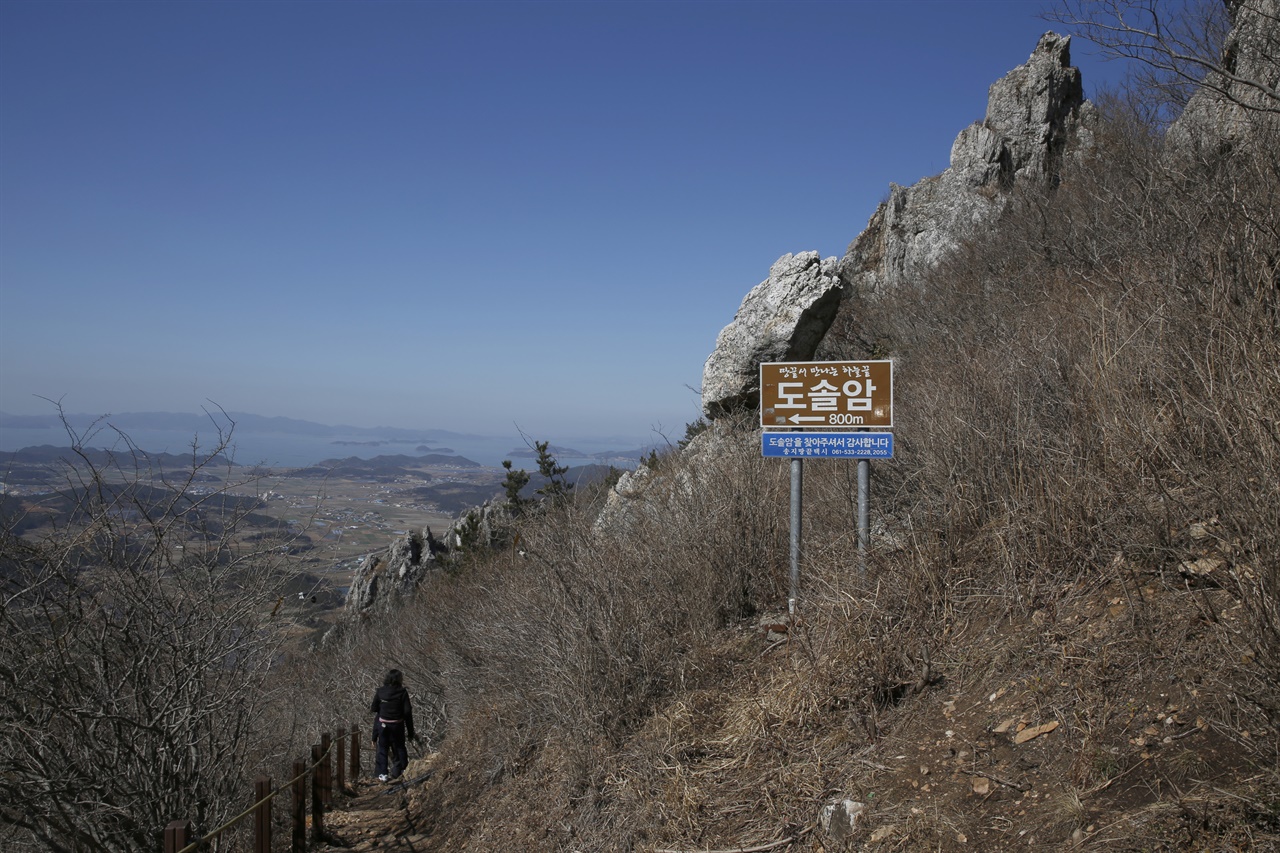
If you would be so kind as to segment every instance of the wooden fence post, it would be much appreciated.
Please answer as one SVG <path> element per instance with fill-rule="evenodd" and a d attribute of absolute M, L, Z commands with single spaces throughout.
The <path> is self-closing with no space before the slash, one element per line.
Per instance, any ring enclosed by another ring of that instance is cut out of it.
<path fill-rule="evenodd" d="M 311 751 L 311 762 L 314 767 L 311 773 L 312 781 L 312 795 L 311 799 L 312 811 L 312 839 L 316 841 L 322 840 L 324 836 L 323 829 L 323 815 L 324 809 L 323 802 L 322 783 L 320 777 L 320 760 L 323 753 L 320 744 L 313 744 Z"/>
<path fill-rule="evenodd" d="M 176 853 L 190 843 L 192 831 L 192 824 L 190 820 L 175 820 L 168 824 L 164 831 L 164 845 L 165 853 Z"/>
<path fill-rule="evenodd" d="M 335 779 L 336 789 L 340 792 L 344 792 L 346 780 L 345 767 L 346 728 L 339 728 L 336 733 L 335 738 L 335 748 L 336 770 Z"/>
<path fill-rule="evenodd" d="M 307 838 L 306 825 L 306 798 L 307 776 L 312 776 L 312 839 L 317 842 L 326 840 L 323 815 L 327 807 L 332 807 L 332 791 L 335 767 L 339 787 L 345 792 L 345 769 L 344 760 L 347 732 L 345 728 L 339 728 L 335 742 L 327 731 L 321 735 L 321 744 L 312 744 L 310 766 L 304 758 L 293 761 L 291 853 L 306 853 Z M 272 802 L 274 798 L 272 781 L 269 776 L 259 775 L 254 780 L 253 807 L 233 822 L 237 823 L 251 814 L 254 826 L 253 853 L 272 853 Z M 176 853 L 192 843 L 193 827 L 191 820 L 174 820 L 163 828 L 163 845 L 165 853 Z M 353 784 L 359 772 L 359 728 L 353 727 L 350 732 L 351 771 Z M 216 835 L 229 828 L 230 824 L 217 830 Z M 330 752 L 336 748 L 336 759 L 331 759 Z"/>
<path fill-rule="evenodd" d="M 321 736 L 322 763 L 318 770 L 321 787 L 321 793 L 322 801 L 327 810 L 332 804 L 331 790 L 331 753 L 332 740 L 330 732 L 324 732 Z"/>
<path fill-rule="evenodd" d="M 353 784 L 359 776 L 360 770 L 360 729 L 357 727 L 353 727 L 351 733 L 350 756 L 350 767 L 351 777 Z"/>
<path fill-rule="evenodd" d="M 306 845 L 305 823 L 306 819 L 306 760 L 298 759 L 293 762 L 293 775 L 295 779 L 293 784 L 292 811 L 293 815 L 292 840 L 292 853 L 305 853 Z"/>
<path fill-rule="evenodd" d="M 259 775 L 254 782 L 254 802 L 261 804 L 255 809 L 254 820 L 254 853 L 271 853 L 271 835 L 272 801 L 268 798 L 272 792 L 272 782 L 269 776 Z"/>

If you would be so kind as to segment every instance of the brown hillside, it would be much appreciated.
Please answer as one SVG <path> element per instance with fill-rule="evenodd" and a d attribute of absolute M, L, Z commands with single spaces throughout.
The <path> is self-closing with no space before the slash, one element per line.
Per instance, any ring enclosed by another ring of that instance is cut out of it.
<path fill-rule="evenodd" d="M 1115 97 L 1101 104 L 1090 148 L 1063 164 L 1059 183 L 1018 185 L 994 224 L 973 235 L 928 274 L 883 293 L 850 292 L 819 352 L 825 358 L 894 357 L 897 459 L 874 467 L 873 548 L 862 571 L 852 529 L 856 489 L 852 464 L 817 460 L 806 467 L 804 583 L 797 621 L 785 619 L 788 475 L 782 461 L 762 459 L 753 419 L 720 418 L 632 480 L 603 525 L 591 494 L 530 511 L 513 522 L 520 546 L 474 555 L 428 579 L 394 624 L 347 632 L 337 651 L 349 668 L 305 676 L 326 686 L 315 713 L 348 713 L 382 667 L 399 664 L 410 677 L 438 745 L 432 777 L 407 792 L 368 847 L 441 851 L 1280 850 L 1280 198 L 1280 141 L 1274 113 L 1254 91 L 1237 105 L 1196 115 L 1231 114 L 1228 137 L 1156 124 L 1150 103 Z M 350 842 L 363 837 L 357 821 L 341 830 Z"/>

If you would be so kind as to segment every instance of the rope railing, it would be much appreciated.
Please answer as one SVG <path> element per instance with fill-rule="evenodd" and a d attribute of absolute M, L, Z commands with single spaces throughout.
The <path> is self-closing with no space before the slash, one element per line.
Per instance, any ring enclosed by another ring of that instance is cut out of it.
<path fill-rule="evenodd" d="M 191 853 L 216 838 L 229 829 L 264 806 L 285 790 L 289 789 L 320 765 L 322 761 L 327 761 L 330 750 L 325 750 L 321 758 L 285 784 L 284 788 L 273 791 L 264 796 L 243 812 L 207 834 L 177 851 L 175 853 Z M 261 796 L 257 789 L 257 781 L 269 777 L 259 776 L 255 781 L 255 796 Z"/>
<path fill-rule="evenodd" d="M 306 779 L 311 778 L 312 839 L 324 839 L 323 812 L 331 806 L 334 775 L 331 770 L 336 769 L 336 783 L 339 790 L 345 787 L 346 750 L 342 749 L 348 734 L 346 729 L 338 729 L 335 741 L 327 731 L 321 735 L 321 742 L 311 746 L 311 765 L 307 765 L 305 759 L 296 759 L 293 764 L 294 777 L 281 788 L 273 790 L 271 778 L 262 774 L 254 780 L 253 804 L 249 808 L 198 839 L 191 840 L 192 824 L 190 820 L 174 820 L 164 830 L 164 853 L 191 853 L 205 848 L 224 833 L 249 817 L 254 817 L 254 853 L 271 853 L 271 804 L 276 797 L 286 791 L 292 791 L 292 852 L 304 853 L 306 846 Z M 358 777 L 360 765 L 359 729 L 353 726 L 350 732 L 350 765 L 352 782 Z M 330 755 L 336 756 L 336 767 L 331 769 Z"/>

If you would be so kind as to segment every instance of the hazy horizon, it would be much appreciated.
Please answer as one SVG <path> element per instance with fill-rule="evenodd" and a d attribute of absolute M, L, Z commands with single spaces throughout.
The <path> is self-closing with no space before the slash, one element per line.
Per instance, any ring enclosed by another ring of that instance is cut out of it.
<path fill-rule="evenodd" d="M 421 456 L 430 453 L 461 456 L 486 466 L 498 466 L 503 459 L 515 459 L 517 468 L 528 466 L 533 441 L 547 441 L 561 452 L 559 462 L 576 465 L 602 452 L 631 452 L 683 437 L 683 431 L 666 439 L 656 434 L 649 437 L 594 435 L 521 435 L 518 429 L 490 434 L 461 433 L 439 428 L 404 428 L 392 425 L 364 427 L 289 419 L 289 424 L 271 424 L 266 429 L 261 421 L 276 420 L 247 413 L 230 413 L 233 423 L 219 417 L 216 421 L 196 413 L 122 413 L 105 417 L 84 413 L 66 413 L 67 421 L 87 447 L 107 449 L 123 447 L 122 433 L 131 444 L 148 453 L 188 453 L 194 440 L 205 453 L 219 440 L 218 427 L 232 437 L 231 455 L 239 465 L 263 464 L 288 467 L 311 466 L 327 459 L 355 457 L 367 459 L 382 455 Z M 46 445 L 69 447 L 73 442 L 56 414 L 48 416 L 26 416 L 0 411 L 0 454 Z M 329 431 L 291 431 L 289 427 L 323 427 Z M 174 415 L 191 419 L 183 426 L 171 420 Z M 28 417 L 44 421 L 41 427 L 29 425 Z M 15 418 L 24 425 L 13 426 Z"/>

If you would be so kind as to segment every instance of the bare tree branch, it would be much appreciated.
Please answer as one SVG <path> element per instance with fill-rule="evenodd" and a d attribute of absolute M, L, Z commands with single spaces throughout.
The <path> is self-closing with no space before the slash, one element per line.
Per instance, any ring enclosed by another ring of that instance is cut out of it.
<path fill-rule="evenodd" d="M 1060 0 L 1047 17 L 1098 46 L 1106 58 L 1134 60 L 1140 65 L 1131 75 L 1138 88 L 1165 100 L 1164 118 L 1171 121 L 1197 90 L 1208 89 L 1227 101 L 1248 110 L 1266 113 L 1280 113 L 1280 93 L 1276 90 L 1280 72 L 1280 17 L 1275 0 Z"/>

